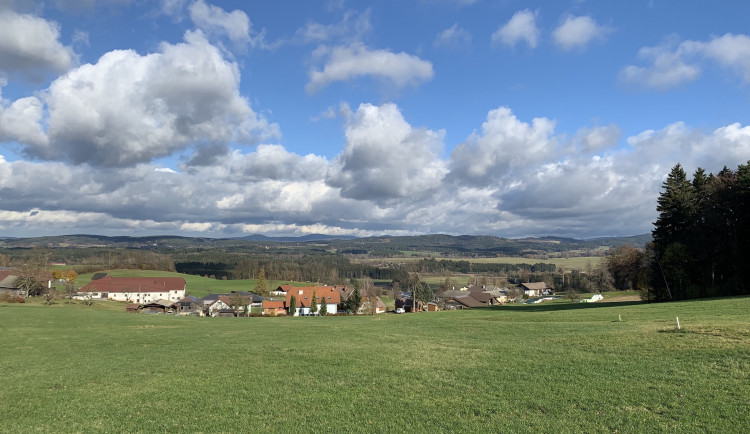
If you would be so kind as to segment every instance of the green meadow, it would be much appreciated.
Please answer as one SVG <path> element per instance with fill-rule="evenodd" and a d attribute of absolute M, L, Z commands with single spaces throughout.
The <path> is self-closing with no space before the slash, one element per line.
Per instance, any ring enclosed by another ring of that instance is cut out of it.
<path fill-rule="evenodd" d="M 197 432 L 320 432 L 416 432 L 747 432 L 750 393 L 750 296 L 659 304 L 621 303 L 519 305 L 432 313 L 349 317 L 253 318 L 207 318 L 126 314 L 121 303 L 101 302 L 92 307 L 58 301 L 48 307 L 39 302 L 0 305 L 1 432 L 131 432 L 136 431 Z M 675 317 L 680 319 L 681 329 L 677 331 Z"/>

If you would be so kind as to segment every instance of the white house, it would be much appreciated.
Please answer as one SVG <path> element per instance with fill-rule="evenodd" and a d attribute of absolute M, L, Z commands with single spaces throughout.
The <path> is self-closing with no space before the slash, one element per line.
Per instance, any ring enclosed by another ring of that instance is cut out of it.
<path fill-rule="evenodd" d="M 142 304 L 159 300 L 178 301 L 185 298 L 186 282 L 182 277 L 113 277 L 107 274 L 103 277 L 92 281 L 78 290 L 77 297 L 81 298 L 89 296 L 93 298 L 133 302 Z"/>
<path fill-rule="evenodd" d="M 311 313 L 318 314 L 322 304 L 326 303 L 327 314 L 336 314 L 338 305 L 340 301 L 340 293 L 335 287 L 329 286 L 311 286 L 309 287 L 295 287 L 286 292 L 286 305 L 289 306 L 290 314 L 295 316 L 302 315 L 308 315 Z M 313 298 L 315 296 L 318 309 L 313 312 L 311 310 L 311 306 Z M 295 299 L 295 306 L 291 306 L 291 301 L 292 295 Z"/>

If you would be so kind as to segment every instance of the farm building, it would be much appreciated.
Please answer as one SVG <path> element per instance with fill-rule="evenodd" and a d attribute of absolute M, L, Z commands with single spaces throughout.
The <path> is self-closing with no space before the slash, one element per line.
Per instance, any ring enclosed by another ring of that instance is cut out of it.
<path fill-rule="evenodd" d="M 263 315 L 279 316 L 287 314 L 285 301 L 266 300 L 262 302 Z"/>
<path fill-rule="evenodd" d="M 531 297 L 535 297 L 547 294 L 549 294 L 552 289 L 547 283 L 543 282 L 532 282 L 528 283 L 521 283 L 520 286 L 522 290 L 524 295 Z"/>
<path fill-rule="evenodd" d="M 185 298 L 186 280 L 180 277 L 115 277 L 105 274 L 104 276 L 91 282 L 78 290 L 77 297 L 82 298 L 88 296 L 99 299 L 106 299 L 118 301 L 129 301 L 143 304 L 162 299 L 175 302 Z"/>

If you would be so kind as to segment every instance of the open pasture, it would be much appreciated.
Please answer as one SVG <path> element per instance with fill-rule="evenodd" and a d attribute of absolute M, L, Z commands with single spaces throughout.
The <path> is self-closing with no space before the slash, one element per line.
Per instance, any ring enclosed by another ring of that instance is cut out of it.
<path fill-rule="evenodd" d="M 209 318 L 138 315 L 110 310 L 117 303 L 107 303 L 105 308 L 58 302 L 49 308 L 40 304 L 0 305 L 0 340 L 3 386 L 0 391 L 0 432 L 55 432 L 210 431 L 235 432 L 359 431 L 624 432 L 741 432 L 747 430 L 747 409 L 750 402 L 750 296 L 663 304 L 622 303 L 522 305 L 420 314 L 313 318 Z M 675 316 L 679 317 L 683 329 L 676 330 Z"/>

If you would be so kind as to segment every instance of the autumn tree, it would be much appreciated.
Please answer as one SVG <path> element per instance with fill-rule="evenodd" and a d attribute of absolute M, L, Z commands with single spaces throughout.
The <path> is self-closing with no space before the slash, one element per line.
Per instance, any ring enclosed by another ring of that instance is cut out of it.
<path fill-rule="evenodd" d="M 643 256 L 642 251 L 630 245 L 623 245 L 613 250 L 606 259 L 606 266 L 612 277 L 614 287 L 619 290 L 631 289 L 638 290 L 638 277 Z"/>

